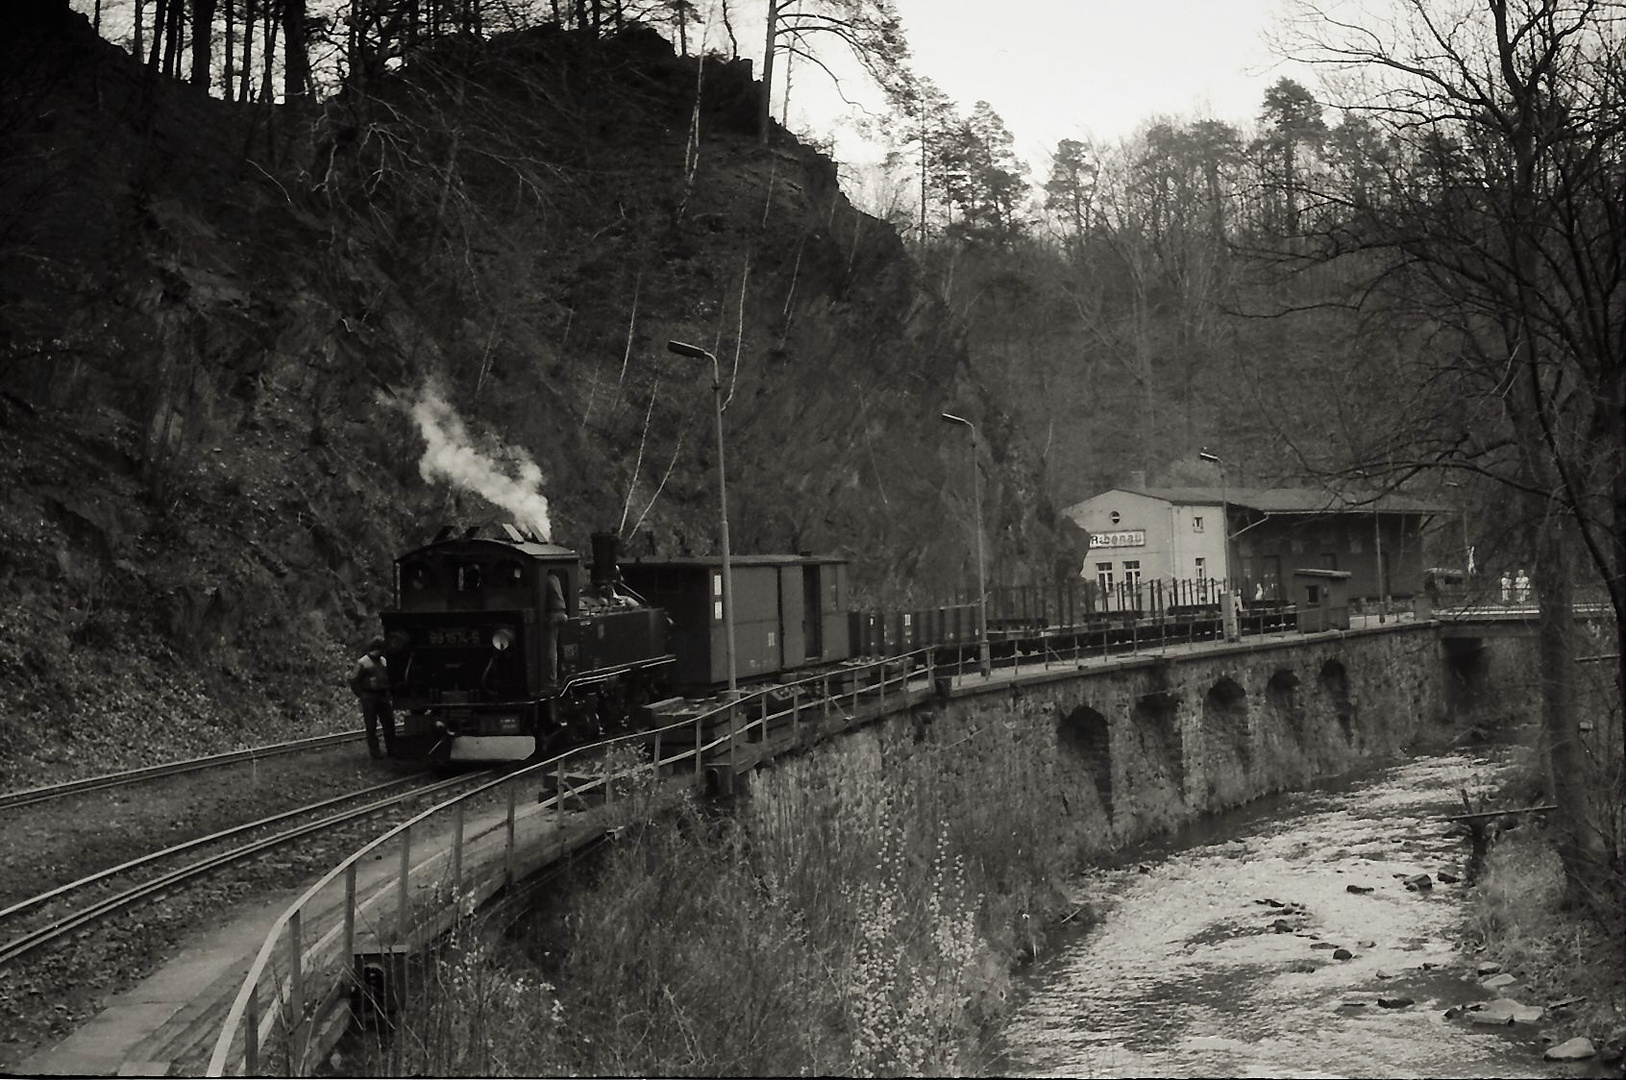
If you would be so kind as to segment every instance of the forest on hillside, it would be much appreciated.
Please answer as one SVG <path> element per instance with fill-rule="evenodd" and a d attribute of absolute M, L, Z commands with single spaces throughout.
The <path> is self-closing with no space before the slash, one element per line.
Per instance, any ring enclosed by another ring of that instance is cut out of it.
<path fill-rule="evenodd" d="M 889 0 L 73 0 L 100 52 L 20 53 L 6 76 L 5 340 L 1 380 L 12 410 L 116 400 L 142 494 L 131 520 L 193 499 L 223 432 L 276 422 L 294 427 L 315 470 L 367 494 L 344 505 L 305 491 L 288 505 L 317 526 L 288 547 L 342 579 L 350 618 L 376 597 L 382 557 L 444 497 L 413 481 L 425 413 L 455 435 L 464 409 L 500 457 L 547 460 L 554 512 L 572 536 L 607 519 L 648 550 L 703 550 L 711 541 L 702 380 L 663 396 L 654 355 L 673 334 L 703 339 L 729 365 L 730 435 L 742 463 L 735 525 L 747 548 L 849 550 L 873 595 L 911 595 L 920 581 L 966 579 L 972 545 L 964 446 L 934 420 L 949 408 L 974 419 L 995 579 L 1048 580 L 1077 566 L 1057 509 L 1130 477 L 1212 483 L 1197 450 L 1224 461 L 1228 483 L 1327 485 L 1352 494 L 1398 491 L 1465 508 L 1461 522 L 1437 522 L 1434 551 L 1451 560 L 1471 538 L 1484 565 L 1531 564 L 1543 605 L 1544 668 L 1557 672 L 1574 652 L 1566 614 L 1575 582 L 1602 584 L 1618 616 L 1626 613 L 1626 56 L 1619 9 L 1587 0 L 1393 0 L 1380 20 L 1350 26 L 1303 1 L 1283 36 L 1290 51 L 1333 74 L 1318 88 L 1280 79 L 1261 99 L 1256 125 L 1161 117 L 1115 146 L 1062 141 L 1046 164 L 1021 162 L 994 103 L 954 103 L 912 65 L 906 28 Z M 886 94 L 892 159 L 858 211 L 837 187 L 838 168 L 773 121 L 774 103 L 839 53 Z M 63 513 L 102 537 L 101 567 L 129 563 L 121 538 L 141 531 L 65 499 Z M 93 605 L 100 578 L 68 551 L 54 565 Z M 64 0 L 27 0 L 6 14 L 18 22 L 67 10 Z M 1556 678 L 1545 705 L 1556 738 L 1569 708 Z M 345 472 L 352 460 L 389 471 L 389 484 Z M 239 474 L 215 492 L 252 499 Z"/>
<path fill-rule="evenodd" d="M 825 78 L 839 55 L 882 90 L 893 115 L 876 126 L 892 149 L 884 171 L 858 177 L 862 206 L 892 226 L 907 246 L 918 294 L 943 308 L 985 395 L 989 469 L 1004 488 L 993 537 L 1013 581 L 1036 573 L 1053 547 L 1032 543 L 1022 499 L 1061 507 L 1130 479 L 1217 483 L 1217 471 L 1197 461 L 1200 446 L 1222 456 L 1234 484 L 1307 484 L 1357 492 L 1401 490 L 1465 510 L 1463 520 L 1435 522 L 1437 559 L 1458 562 L 1467 541 L 1491 564 L 1524 562 L 1532 551 L 1534 520 L 1507 528 L 1499 486 L 1509 465 L 1496 417 L 1472 405 L 1452 296 L 1423 297 L 1394 267 L 1409 258 L 1398 230 L 1439 211 L 1448 191 L 1484 183 L 1490 131 L 1462 111 L 1450 84 L 1455 69 L 1469 74 L 1495 44 L 1465 19 L 1433 53 L 1437 73 L 1410 63 L 1400 50 L 1300 37 L 1301 54 L 1331 63 L 1409 72 L 1418 82 L 1340 98 L 1283 78 L 1267 91 L 1251 128 L 1212 119 L 1151 117 L 1134 137 L 1111 145 L 1062 140 L 1046 163 L 1022 162 L 994 104 L 954 102 L 912 64 L 905 27 L 889 0 L 635 0 L 74 0 L 100 34 L 123 45 L 153 73 L 246 105 L 342 100 L 435 50 L 545 25 L 605 37 L 644 27 L 669 39 L 679 56 L 704 51 L 738 70 L 766 30 L 766 64 L 756 61 L 757 92 L 736 105 L 768 141 L 771 103 L 789 111 L 792 62 L 803 79 Z M 1612 29 L 1585 4 L 1557 6 L 1587 32 L 1549 31 L 1571 65 L 1593 64 Z M 1400 3 L 1397 15 L 1428 27 L 1430 4 Z M 1506 4 L 1459 4 L 1489 27 Z M 1605 91 L 1613 75 L 1575 70 Z M 632 289 L 613 300 L 633 320 Z M 1529 35 L 1511 46 L 1534 64 Z M 1607 140 L 1610 132 L 1587 121 L 1589 137 Z M 454 191 L 442 184 L 437 221 Z M 852 218 L 855 248 L 865 225 Z"/>

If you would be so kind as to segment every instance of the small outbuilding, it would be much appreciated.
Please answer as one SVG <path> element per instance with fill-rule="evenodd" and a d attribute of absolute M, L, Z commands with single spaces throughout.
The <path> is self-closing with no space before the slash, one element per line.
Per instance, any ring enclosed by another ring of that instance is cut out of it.
<path fill-rule="evenodd" d="M 1348 629 L 1350 625 L 1349 610 L 1349 586 L 1350 572 L 1319 568 L 1300 568 L 1293 571 L 1293 601 L 1298 607 L 1298 624 L 1301 632 L 1310 633 L 1333 629 Z"/>

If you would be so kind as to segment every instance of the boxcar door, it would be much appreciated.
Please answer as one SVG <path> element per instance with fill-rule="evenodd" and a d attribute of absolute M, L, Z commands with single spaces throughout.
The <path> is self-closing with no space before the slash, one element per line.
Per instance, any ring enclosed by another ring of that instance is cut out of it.
<path fill-rule="evenodd" d="M 824 656 L 822 595 L 820 585 L 820 567 L 816 564 L 802 566 L 802 619 L 804 650 L 808 659 L 818 659 Z"/>

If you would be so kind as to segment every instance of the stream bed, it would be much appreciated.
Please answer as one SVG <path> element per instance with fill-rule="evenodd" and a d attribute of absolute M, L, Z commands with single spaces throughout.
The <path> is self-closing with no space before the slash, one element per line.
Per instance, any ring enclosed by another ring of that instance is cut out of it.
<path fill-rule="evenodd" d="M 1462 811 L 1461 789 L 1477 792 L 1491 785 L 1499 765 L 1493 756 L 1450 755 L 1415 759 L 1328 788 L 1272 797 L 1132 853 L 1130 862 L 1093 872 L 1077 886 L 1099 921 L 1032 966 L 1022 977 L 1017 1007 L 1003 1034 L 1002 1074 L 1086 1077 L 1273 1076 L 1288 1077 L 1549 1077 L 1601 1075 L 1591 1063 L 1544 1063 L 1551 1016 L 1495 1027 L 1474 1020 L 1497 997 L 1547 1007 L 1521 994 L 1517 981 L 1496 990 L 1482 985 L 1477 958 L 1460 950 L 1465 884 L 1466 838 L 1452 833 L 1445 816 Z M 1428 874 L 1430 888 L 1408 888 L 1405 879 Z"/>

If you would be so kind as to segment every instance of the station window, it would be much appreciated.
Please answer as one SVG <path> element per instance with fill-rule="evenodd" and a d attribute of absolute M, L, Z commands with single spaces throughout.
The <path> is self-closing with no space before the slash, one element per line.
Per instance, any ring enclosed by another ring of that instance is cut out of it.
<path fill-rule="evenodd" d="M 1109 562 L 1096 563 L 1096 575 L 1098 585 L 1103 589 L 1111 589 L 1114 584 L 1113 563 Z"/>
<path fill-rule="evenodd" d="M 1200 580 L 1207 578 L 1206 557 L 1196 557 L 1194 561 L 1195 563 L 1195 577 Z"/>
<path fill-rule="evenodd" d="M 1115 526 L 1121 523 L 1121 514 L 1117 511 L 1112 511 L 1109 515 L 1109 520 L 1111 524 Z"/>
<path fill-rule="evenodd" d="M 1123 566 L 1123 575 L 1125 585 L 1131 588 L 1138 588 L 1141 578 L 1141 569 L 1139 560 L 1126 560 Z"/>
<path fill-rule="evenodd" d="M 1198 533 L 1204 532 L 1204 518 L 1200 515 L 1193 515 L 1192 520 L 1192 526 L 1193 532 Z"/>

